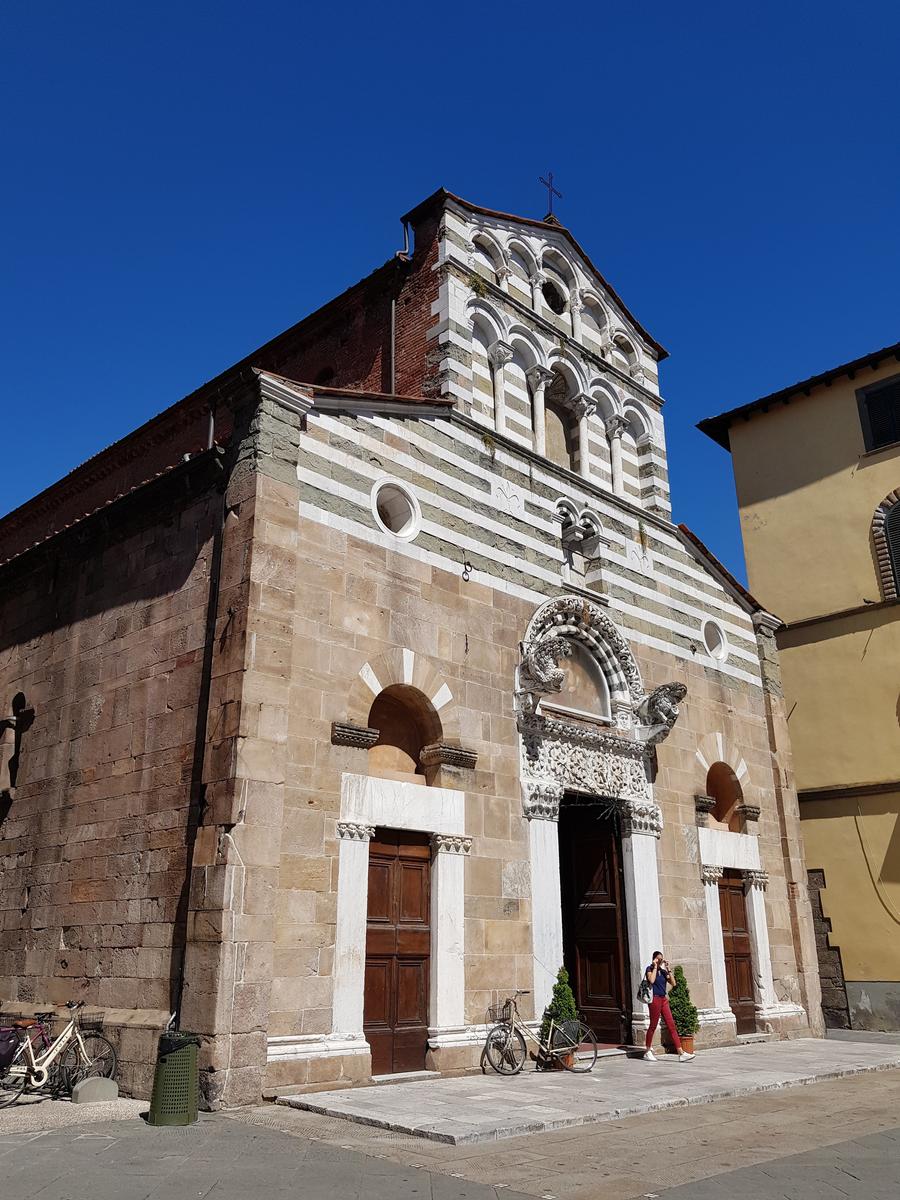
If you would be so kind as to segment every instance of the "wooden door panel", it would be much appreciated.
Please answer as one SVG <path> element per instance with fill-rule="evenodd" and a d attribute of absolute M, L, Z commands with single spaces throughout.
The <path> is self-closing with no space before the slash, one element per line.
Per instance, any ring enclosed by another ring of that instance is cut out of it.
<path fill-rule="evenodd" d="M 722 921 L 723 943 L 729 1003 L 735 1015 L 738 1033 L 756 1032 L 754 984 L 751 947 L 746 915 L 746 906 L 742 878 L 727 873 L 719 883 L 720 910 Z"/>
<path fill-rule="evenodd" d="M 620 1043 L 630 1035 L 631 1008 L 628 1002 L 626 940 L 618 839 L 613 823 L 607 819 L 599 819 L 599 806 L 565 804 L 562 809 L 560 827 L 560 864 L 563 905 L 564 955 L 579 1010 L 600 1041 Z"/>
<path fill-rule="evenodd" d="M 430 962 L 430 848 L 428 836 L 380 829 L 370 844 L 369 893 L 367 921 L 364 1014 L 364 1030 L 372 1050 L 373 1074 L 385 1074 L 424 1068 L 427 1043 L 428 989 Z"/>

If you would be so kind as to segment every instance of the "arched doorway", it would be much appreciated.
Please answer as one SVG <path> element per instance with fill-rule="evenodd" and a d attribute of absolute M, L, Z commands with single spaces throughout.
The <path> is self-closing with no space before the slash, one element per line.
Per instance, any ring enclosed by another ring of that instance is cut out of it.
<path fill-rule="evenodd" d="M 427 1050 L 431 953 L 431 840 L 428 834 L 377 826 L 369 843 L 363 1030 L 371 1048 L 373 1076 L 424 1069 Z M 429 771 L 420 761 L 423 748 L 442 737 L 439 716 L 423 693 L 410 685 L 396 684 L 382 690 L 373 702 L 367 725 L 379 731 L 379 739 L 369 751 L 369 776 L 424 785 Z"/>

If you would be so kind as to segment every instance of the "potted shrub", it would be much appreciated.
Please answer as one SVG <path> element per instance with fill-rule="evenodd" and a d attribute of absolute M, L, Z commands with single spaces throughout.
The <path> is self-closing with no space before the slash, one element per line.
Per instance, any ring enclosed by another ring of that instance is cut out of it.
<path fill-rule="evenodd" d="M 540 1035 L 542 1043 L 547 1041 L 551 1019 L 557 1024 L 567 1020 L 577 1020 L 579 1016 L 574 997 L 569 981 L 568 971 L 562 966 L 558 972 L 551 999 L 543 1014 Z M 563 1069 L 563 1062 L 561 1058 L 552 1058 L 539 1064 L 546 1068 L 554 1069 Z M 569 1060 L 575 1057 L 569 1054 Z"/>
<path fill-rule="evenodd" d="M 699 1030 L 699 1021 L 697 1008 L 692 1004 L 689 990 L 682 966 L 675 966 L 674 971 L 675 985 L 669 993 L 669 1002 L 675 1025 L 684 1050 L 691 1054 L 694 1050 L 694 1036 Z"/>

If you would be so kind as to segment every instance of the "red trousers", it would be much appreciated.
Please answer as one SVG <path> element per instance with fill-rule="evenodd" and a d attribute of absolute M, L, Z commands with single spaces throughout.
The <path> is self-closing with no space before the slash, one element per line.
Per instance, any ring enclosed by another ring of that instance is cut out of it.
<path fill-rule="evenodd" d="M 660 1021 L 660 1016 L 664 1020 L 672 1039 L 677 1052 L 681 1054 L 681 1044 L 670 1008 L 668 997 L 653 996 L 649 1009 L 650 1023 L 646 1036 L 645 1044 L 647 1049 L 651 1048 L 654 1034 Z"/>

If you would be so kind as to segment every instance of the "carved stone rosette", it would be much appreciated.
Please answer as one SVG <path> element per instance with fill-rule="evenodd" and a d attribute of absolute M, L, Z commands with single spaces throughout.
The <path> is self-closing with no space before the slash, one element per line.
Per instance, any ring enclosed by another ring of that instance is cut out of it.
<path fill-rule="evenodd" d="M 469 769 L 475 769 L 478 757 L 477 752 L 441 743 L 434 743 L 423 748 L 420 753 L 420 760 L 423 766 L 446 765 Z"/>
<path fill-rule="evenodd" d="M 347 746 L 363 749 L 369 749 L 376 744 L 380 735 L 379 730 L 373 728 L 356 725 L 350 722 L 340 722 L 334 721 L 331 728 L 331 744 Z"/>
<path fill-rule="evenodd" d="M 459 835 L 433 833 L 431 839 L 433 853 L 448 853 L 466 855 L 470 853 L 472 845 L 472 838 Z"/>
<path fill-rule="evenodd" d="M 765 891 L 768 885 L 769 879 L 768 871 L 749 869 L 743 871 L 744 884 L 747 890 L 754 888 Z"/>
<path fill-rule="evenodd" d="M 633 801 L 626 804 L 622 810 L 622 836 L 647 835 L 659 838 L 663 828 L 662 814 L 659 805 L 652 801 Z"/>
<path fill-rule="evenodd" d="M 375 827 L 364 823 L 348 822 L 337 822 L 336 830 L 338 838 L 343 840 L 360 841 L 369 842 L 374 835 Z"/>
<path fill-rule="evenodd" d="M 709 885 L 716 885 L 723 877 L 724 871 L 723 867 L 711 864 L 702 864 L 700 870 L 701 879 L 704 884 Z"/>

